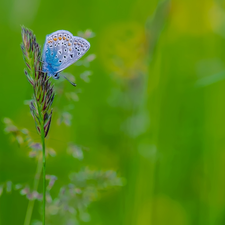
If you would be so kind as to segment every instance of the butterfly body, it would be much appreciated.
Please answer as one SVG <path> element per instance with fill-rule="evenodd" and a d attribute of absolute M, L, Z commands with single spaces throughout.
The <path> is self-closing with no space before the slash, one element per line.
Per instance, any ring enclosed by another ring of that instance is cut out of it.
<path fill-rule="evenodd" d="M 60 30 L 46 36 L 46 39 L 43 52 L 43 66 L 42 71 L 47 73 L 49 77 L 50 76 L 56 79 L 59 79 L 59 73 L 63 70 L 69 66 L 74 63 L 86 53 L 90 47 L 90 45 L 88 41 L 80 37 L 73 36 L 70 32 L 64 30 Z"/>

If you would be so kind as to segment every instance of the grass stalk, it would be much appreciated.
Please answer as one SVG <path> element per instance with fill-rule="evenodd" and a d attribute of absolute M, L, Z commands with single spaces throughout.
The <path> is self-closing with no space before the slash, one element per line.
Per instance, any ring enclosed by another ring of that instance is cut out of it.
<path fill-rule="evenodd" d="M 46 194 L 46 166 L 45 143 L 45 138 L 48 134 L 51 122 L 52 114 L 52 108 L 51 108 L 55 95 L 53 86 L 49 80 L 47 74 L 42 72 L 41 56 L 41 52 L 39 44 L 36 42 L 36 38 L 32 31 L 22 26 L 22 38 L 23 42 L 21 45 L 22 53 L 23 51 L 23 56 L 26 66 L 25 74 L 30 84 L 32 85 L 34 93 L 33 98 L 30 103 L 30 110 L 34 120 L 37 131 L 41 138 L 43 155 L 42 157 L 43 173 L 43 225 L 45 225 L 45 216 Z M 30 222 L 32 212 L 34 203 L 30 203 L 27 221 Z"/>
<path fill-rule="evenodd" d="M 42 168 L 42 157 L 39 157 L 36 171 L 35 176 L 34 182 L 33 185 L 33 191 L 37 191 L 39 184 Z M 28 204 L 27 211 L 26 213 L 24 225 L 30 225 L 32 215 L 35 201 L 35 198 L 34 200 L 30 200 Z"/>
<path fill-rule="evenodd" d="M 42 159 L 43 169 L 43 225 L 45 225 L 45 212 L 46 196 L 46 162 L 45 145 L 45 134 L 43 120 L 42 121 L 41 132 L 42 148 L 43 155 Z"/>

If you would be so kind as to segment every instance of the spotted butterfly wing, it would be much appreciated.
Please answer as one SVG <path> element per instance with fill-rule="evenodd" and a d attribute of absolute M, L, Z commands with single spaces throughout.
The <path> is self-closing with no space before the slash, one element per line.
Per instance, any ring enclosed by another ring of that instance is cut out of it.
<path fill-rule="evenodd" d="M 47 72 L 49 76 L 52 76 L 58 73 L 66 68 L 75 62 L 80 58 L 87 52 L 90 47 L 90 45 L 88 41 L 80 37 L 77 37 L 73 36 L 70 32 L 64 30 L 60 30 L 48 35 L 47 35 L 44 47 L 43 56 L 43 62 L 44 60 L 43 68 L 43 72 Z"/>

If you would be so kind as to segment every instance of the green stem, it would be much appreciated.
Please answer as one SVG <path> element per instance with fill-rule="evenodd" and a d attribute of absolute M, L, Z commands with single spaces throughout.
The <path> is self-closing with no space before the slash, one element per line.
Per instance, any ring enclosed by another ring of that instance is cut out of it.
<path fill-rule="evenodd" d="M 36 171 L 33 185 L 33 190 L 36 191 L 37 191 L 40 179 L 42 167 L 42 157 L 39 157 Z M 35 201 L 36 200 L 30 200 L 28 204 L 25 220 L 24 225 L 30 225 L 31 218 L 32 214 Z"/>
<path fill-rule="evenodd" d="M 45 176 L 46 172 L 46 166 L 45 151 L 45 139 L 44 126 L 42 126 L 41 131 L 42 129 L 41 136 L 42 142 L 43 158 L 43 225 L 45 225 L 45 211 L 46 195 L 46 180 L 45 178 L 46 174 Z"/>
<path fill-rule="evenodd" d="M 42 149 L 43 155 L 42 159 L 43 167 L 43 221 L 42 225 L 45 225 L 45 213 L 46 197 L 46 177 L 45 179 L 46 175 L 46 164 L 45 147 L 45 139 L 44 122 L 43 115 L 42 115 L 37 99 L 36 101 L 37 107 L 38 109 L 39 117 L 41 121 L 39 122 L 42 124 L 40 124 L 42 145 Z"/>

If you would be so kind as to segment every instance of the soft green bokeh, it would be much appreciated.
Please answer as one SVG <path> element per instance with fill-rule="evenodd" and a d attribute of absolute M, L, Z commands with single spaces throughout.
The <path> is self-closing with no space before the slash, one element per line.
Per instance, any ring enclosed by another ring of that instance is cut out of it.
<path fill-rule="evenodd" d="M 32 90 L 23 72 L 25 66 L 20 48 L 21 38 L 21 24 L 34 30 L 38 43 L 43 46 L 46 35 L 61 29 L 70 30 L 74 35 L 89 28 L 95 33 L 95 37 L 90 39 L 91 47 L 88 54 L 95 54 L 96 58 L 88 67 L 72 65 L 65 71 L 76 76 L 77 90 L 81 90 L 74 98 L 80 101 L 73 102 L 71 126 L 57 125 L 58 113 L 54 114 L 46 146 L 54 148 L 57 153 L 56 157 L 47 159 L 47 174 L 57 175 L 56 188 L 68 181 L 68 173 L 77 171 L 83 166 L 98 170 L 115 170 L 125 181 L 123 187 L 112 189 L 102 193 L 97 201 L 93 202 L 89 208 L 92 221 L 83 224 L 104 225 L 225 225 L 225 68 L 225 3 L 221 0 L 180 1 L 132 0 L 61 1 L 37 0 L 0 0 L 0 38 L 1 46 L 0 63 L 1 67 L 0 98 L 0 118 L 9 117 L 21 128 L 27 128 L 35 141 L 39 141 L 28 106 L 23 103 L 31 98 Z M 32 183 L 37 163 L 28 157 L 28 151 L 10 142 L 9 136 L 4 133 L 4 125 L 0 122 L 0 184 L 9 180 L 15 183 Z M 23 224 L 27 208 L 28 200 L 16 191 L 5 193 L 0 197 L 0 225 Z M 82 163 L 68 155 L 67 147 L 70 142 L 87 147 Z M 65 105 L 64 99 L 57 95 L 53 106 L 62 109 Z M 92 71 L 89 82 L 80 79 L 80 75 L 87 70 Z M 65 86 L 64 93 L 76 90 L 67 81 L 63 81 Z M 36 203 L 32 219 L 40 219 L 39 207 Z M 56 81 L 55 86 L 62 84 Z"/>

